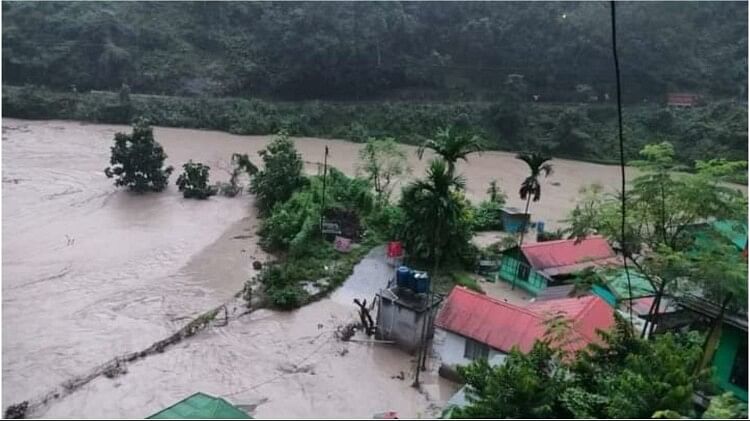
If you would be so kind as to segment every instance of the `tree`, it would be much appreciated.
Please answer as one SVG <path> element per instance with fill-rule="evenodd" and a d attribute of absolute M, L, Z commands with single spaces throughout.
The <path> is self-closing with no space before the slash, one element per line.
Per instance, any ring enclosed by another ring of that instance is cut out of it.
<path fill-rule="evenodd" d="M 145 120 L 139 119 L 134 123 L 132 134 L 116 133 L 114 140 L 115 144 L 111 148 L 110 167 L 105 169 L 105 175 L 109 178 L 115 178 L 115 186 L 125 186 L 132 191 L 142 193 L 151 191 L 158 192 L 166 188 L 168 178 L 174 169 L 170 166 L 166 167 L 162 166 L 167 156 L 162 147 L 154 138 L 152 129 Z"/>
<path fill-rule="evenodd" d="M 711 399 L 709 406 L 702 416 L 703 419 L 748 419 L 748 408 L 747 404 L 738 400 L 731 392 L 728 392 Z"/>
<path fill-rule="evenodd" d="M 709 280 L 715 283 L 735 282 L 738 277 L 727 272 L 718 276 L 717 271 L 731 268 L 731 264 L 712 265 L 711 261 L 726 256 L 737 256 L 738 253 L 714 253 L 715 257 L 699 258 L 702 254 L 696 251 L 696 231 L 711 231 L 711 227 L 705 223 L 718 219 L 738 221 L 746 218 L 747 200 L 741 192 L 725 184 L 724 180 L 747 166 L 746 162 L 735 162 L 716 160 L 696 163 L 694 174 L 675 174 L 677 166 L 674 162 L 674 150 L 668 142 L 645 146 L 640 154 L 645 160 L 634 162 L 644 173 L 635 178 L 626 194 L 627 221 L 626 228 L 627 244 L 619 244 L 624 256 L 650 282 L 656 293 L 651 311 L 654 323 L 650 324 L 652 330 L 658 322 L 662 297 L 682 279 L 697 285 L 705 284 Z M 571 235 L 579 239 L 595 232 L 604 235 L 614 242 L 618 242 L 621 236 L 621 205 L 619 196 L 602 194 L 601 189 L 592 189 L 576 207 L 568 220 Z"/>
<path fill-rule="evenodd" d="M 264 168 L 256 173 L 251 181 L 250 192 L 256 195 L 257 205 L 263 215 L 267 215 L 275 204 L 288 200 L 296 190 L 305 185 L 306 180 L 302 173 L 303 165 L 301 157 L 297 152 L 293 143 L 285 132 L 279 132 L 265 150 L 259 152 L 264 164 Z"/>
<path fill-rule="evenodd" d="M 470 237 L 471 219 L 471 206 L 461 193 L 465 186 L 465 179 L 451 173 L 447 164 L 442 160 L 433 158 L 424 179 L 414 181 L 403 189 L 400 205 L 405 215 L 405 238 L 407 246 L 415 256 L 426 258 L 437 269 L 448 253 L 460 251 L 468 242 Z"/>
<path fill-rule="evenodd" d="M 455 165 L 459 159 L 468 161 L 468 155 L 482 151 L 484 147 L 482 139 L 475 135 L 457 134 L 455 128 L 446 127 L 438 130 L 434 138 L 426 141 L 418 148 L 417 153 L 419 159 L 422 159 L 425 150 L 430 149 L 437 155 L 447 162 L 447 173 L 451 175 L 455 173 Z"/>
<path fill-rule="evenodd" d="M 223 195 L 230 197 L 234 197 L 241 192 L 242 188 L 239 184 L 239 178 L 244 172 L 247 176 L 251 177 L 257 173 L 258 169 L 250 160 L 247 154 L 232 153 L 231 160 L 232 169 L 230 173 L 230 179 L 228 183 L 218 183 L 217 185 L 219 192 Z"/>
<path fill-rule="evenodd" d="M 565 329 L 559 329 L 556 335 L 551 326 L 564 326 L 559 320 L 548 324 L 548 334 L 526 354 L 513 349 L 501 366 L 490 367 L 486 360 L 480 359 L 459 370 L 467 384 L 467 406 L 453 410 L 451 416 L 457 418 L 648 418 L 655 414 L 691 414 L 693 390 L 705 377 L 706 373 L 692 374 L 692 366 L 700 357 L 700 346 L 695 334 L 677 335 L 665 334 L 649 342 L 634 336 L 629 325 L 618 317 L 616 325 L 611 331 L 601 332 L 602 342 L 590 344 L 585 350 L 572 354 L 560 350 L 566 342 Z"/>
<path fill-rule="evenodd" d="M 393 138 L 377 139 L 371 138 L 359 152 L 359 158 L 361 162 L 359 169 L 363 171 L 375 190 L 378 198 L 388 200 L 390 195 L 394 179 L 410 172 L 410 168 L 408 164 L 404 150 L 397 144 Z"/>
<path fill-rule="evenodd" d="M 201 163 L 195 163 L 191 160 L 183 165 L 183 172 L 177 179 L 176 184 L 182 193 L 184 198 L 206 199 L 211 196 L 216 194 L 216 188 L 209 185 L 209 175 L 210 167 Z"/>

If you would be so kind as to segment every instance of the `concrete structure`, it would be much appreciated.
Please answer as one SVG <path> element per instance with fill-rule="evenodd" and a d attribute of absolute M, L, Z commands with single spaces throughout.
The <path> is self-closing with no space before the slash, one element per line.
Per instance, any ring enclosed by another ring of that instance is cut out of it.
<path fill-rule="evenodd" d="M 432 294 L 418 294 L 409 289 L 392 286 L 380 291 L 377 295 L 378 308 L 377 313 L 377 339 L 395 341 L 398 347 L 410 353 L 416 352 L 420 346 L 423 329 L 426 329 L 426 340 L 432 339 L 434 332 L 433 322 L 438 307 L 443 298 Z"/>
<path fill-rule="evenodd" d="M 433 348 L 440 358 L 441 364 L 440 374 L 446 377 L 455 378 L 456 366 L 465 365 L 478 358 L 485 358 L 492 366 L 503 363 L 508 353 L 515 347 L 524 353 L 530 351 L 537 340 L 543 338 L 546 330 L 544 321 L 559 314 L 571 320 L 571 334 L 563 347 L 572 351 L 580 349 L 592 342 L 598 342 L 597 329 L 608 330 L 614 323 L 613 312 L 607 303 L 597 296 L 551 300 L 532 304 L 525 307 L 518 306 L 459 287 L 455 287 L 448 297 L 435 322 L 436 327 Z"/>

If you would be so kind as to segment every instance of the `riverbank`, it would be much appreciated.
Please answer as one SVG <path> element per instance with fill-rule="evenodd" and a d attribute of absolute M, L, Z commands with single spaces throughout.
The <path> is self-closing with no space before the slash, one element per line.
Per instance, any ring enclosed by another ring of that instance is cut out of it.
<path fill-rule="evenodd" d="M 613 104 L 597 103 L 550 104 L 544 103 L 505 104 L 500 102 L 420 102 L 410 101 L 350 102 L 320 101 L 286 102 L 239 98 L 186 97 L 130 94 L 123 98 L 116 92 L 93 91 L 84 93 L 58 92 L 38 87 L 2 86 L 3 117 L 34 119 L 62 119 L 126 125 L 136 116 L 147 117 L 155 126 L 210 129 L 245 135 L 270 135 L 284 128 L 291 136 L 339 139 L 362 142 L 369 137 L 393 137 L 402 143 L 414 145 L 433 135 L 442 126 L 455 124 L 486 139 L 488 148 L 494 150 L 513 151 L 542 149 L 557 157 L 577 159 L 588 162 L 614 164 L 619 162 L 613 151 L 617 150 L 616 112 Z M 644 144 L 657 139 L 674 143 L 678 159 L 690 167 L 695 160 L 707 157 L 745 159 L 747 155 L 747 107 L 729 100 L 689 109 L 677 109 L 651 104 L 625 107 L 624 116 L 628 141 L 625 150 L 627 159 L 638 159 L 638 152 Z"/>

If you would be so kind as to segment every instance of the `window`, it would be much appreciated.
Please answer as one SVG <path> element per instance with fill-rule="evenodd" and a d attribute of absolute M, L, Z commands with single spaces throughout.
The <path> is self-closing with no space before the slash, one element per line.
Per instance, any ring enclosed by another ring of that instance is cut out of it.
<path fill-rule="evenodd" d="M 529 276 L 529 268 L 526 264 L 520 263 L 518 268 L 517 275 L 518 278 L 525 281 L 528 280 Z"/>
<path fill-rule="evenodd" d="M 748 364 L 748 353 L 747 342 L 745 341 L 737 350 L 729 380 L 731 384 L 747 390 L 748 380 L 747 374 Z"/>
<path fill-rule="evenodd" d="M 489 353 L 489 347 L 486 345 L 471 339 L 466 338 L 465 343 L 465 348 L 464 357 L 468 359 L 475 360 L 481 358 L 488 359 Z"/>

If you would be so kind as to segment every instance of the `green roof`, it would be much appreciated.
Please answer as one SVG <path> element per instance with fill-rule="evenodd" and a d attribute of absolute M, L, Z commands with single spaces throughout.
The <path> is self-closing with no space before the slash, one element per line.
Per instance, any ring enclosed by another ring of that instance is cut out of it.
<path fill-rule="evenodd" d="M 711 224 L 717 232 L 729 240 L 740 249 L 744 249 L 747 244 L 748 240 L 747 225 L 743 223 L 731 222 L 733 221 L 720 220 L 722 221 L 715 221 Z"/>
<path fill-rule="evenodd" d="M 149 419 L 250 419 L 253 418 L 243 411 L 237 408 L 222 398 L 218 398 L 199 392 L 179 402 L 146 418 Z"/>
<path fill-rule="evenodd" d="M 629 296 L 627 275 L 624 270 L 619 270 L 615 273 L 611 274 L 603 274 L 609 288 L 619 299 L 627 299 Z M 634 270 L 629 270 L 630 282 L 633 298 L 637 298 L 651 296 L 655 294 L 650 282 L 640 273 Z"/>

